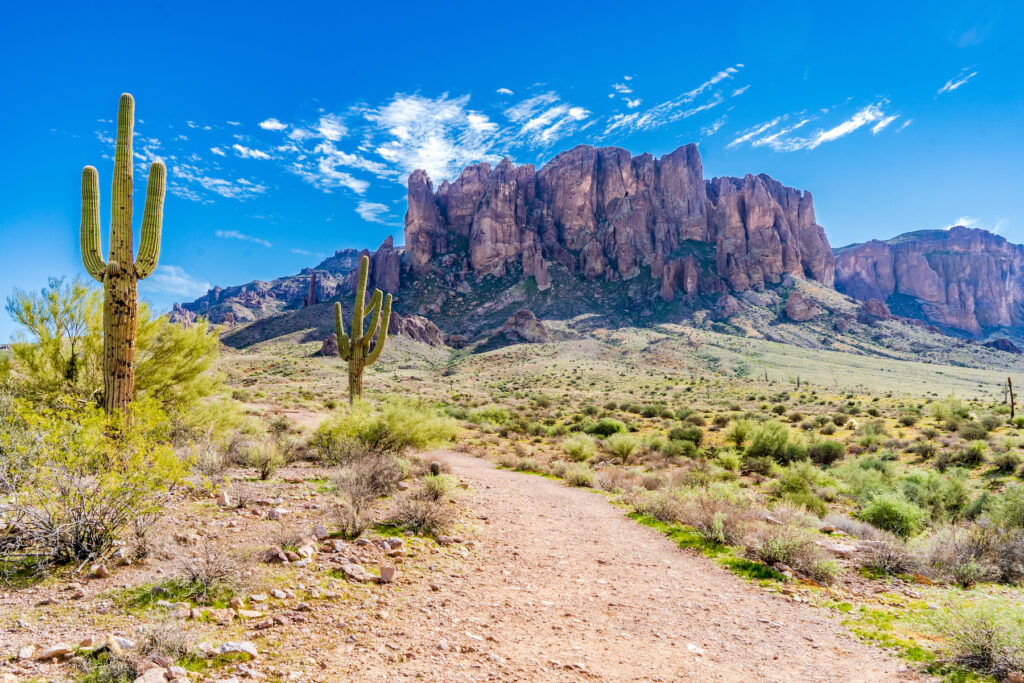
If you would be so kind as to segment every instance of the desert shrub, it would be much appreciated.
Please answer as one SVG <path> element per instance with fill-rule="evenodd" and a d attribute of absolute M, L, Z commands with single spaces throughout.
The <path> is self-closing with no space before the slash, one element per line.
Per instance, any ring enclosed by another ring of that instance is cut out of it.
<path fill-rule="evenodd" d="M 21 393 L 31 398 L 50 401 L 62 395 L 71 395 L 89 400 L 101 398 L 103 389 L 102 362 L 103 348 L 102 291 L 79 280 L 69 282 L 51 278 L 47 287 L 37 294 L 16 289 L 7 300 L 6 310 L 25 330 L 11 349 L 11 365 Z M 164 410 L 185 411 L 217 389 L 218 379 L 209 372 L 219 353 L 219 342 L 216 333 L 205 320 L 200 319 L 188 327 L 169 322 L 165 316 L 153 316 L 145 304 L 138 306 L 135 389 L 137 398 L 153 398 Z"/>
<path fill-rule="evenodd" d="M 753 473 L 767 476 L 771 474 L 773 470 L 777 467 L 775 460 L 767 456 L 751 456 L 745 455 L 742 462 L 742 471 L 748 473 Z"/>
<path fill-rule="evenodd" d="M 974 421 L 966 421 L 961 425 L 957 431 L 958 435 L 965 440 L 972 441 L 985 440 L 988 436 L 988 431 L 980 422 Z"/>
<path fill-rule="evenodd" d="M 507 408 L 499 406 L 485 406 L 485 407 L 475 410 L 469 412 L 466 417 L 468 421 L 478 425 L 504 425 L 510 421 L 511 416 Z"/>
<path fill-rule="evenodd" d="M 742 542 L 746 526 L 751 518 L 748 502 L 740 497 L 737 491 L 719 485 L 703 488 L 685 490 L 678 495 L 678 506 L 675 514 L 679 521 L 692 527 L 707 542 L 729 545 L 736 545 Z"/>
<path fill-rule="evenodd" d="M 786 406 L 783 404 L 777 404 L 772 406 L 770 410 L 773 414 L 781 416 L 786 412 Z"/>
<path fill-rule="evenodd" d="M 907 427 L 915 425 L 920 420 L 920 412 L 905 410 L 900 412 L 897 419 L 900 424 Z"/>
<path fill-rule="evenodd" d="M 285 464 L 285 460 L 272 440 L 259 446 L 249 452 L 249 458 L 247 464 L 257 470 L 259 478 L 264 481 L 269 480 L 278 469 Z"/>
<path fill-rule="evenodd" d="M 893 533 L 900 537 L 905 539 L 918 533 L 923 527 L 926 513 L 914 504 L 892 495 L 878 496 L 869 502 L 859 513 L 861 519 L 879 528 Z"/>
<path fill-rule="evenodd" d="M 845 425 L 850 419 L 849 415 L 845 413 L 840 412 L 832 415 L 831 417 L 832 421 L 837 427 L 841 427 Z"/>
<path fill-rule="evenodd" d="M 989 506 L 989 518 L 996 524 L 1003 528 L 1011 530 L 1024 531 L 1024 485 L 1016 484 L 1009 484 L 999 496 L 994 496 Z"/>
<path fill-rule="evenodd" d="M 933 471 L 913 472 L 900 480 L 899 485 L 906 499 L 926 511 L 930 520 L 935 523 L 958 518 L 969 500 L 966 472 L 959 467 L 943 475 Z"/>
<path fill-rule="evenodd" d="M 674 428 L 669 431 L 668 438 L 673 441 L 689 441 L 693 443 L 697 446 L 701 445 L 704 435 L 703 430 L 697 426 L 690 426 L 692 427 Z"/>
<path fill-rule="evenodd" d="M 640 444 L 635 437 L 624 433 L 615 433 L 608 437 L 604 442 L 604 447 L 615 457 L 625 462 L 637 449 Z"/>
<path fill-rule="evenodd" d="M 637 487 L 629 490 L 623 498 L 624 502 L 638 514 L 656 519 L 663 522 L 673 523 L 679 521 L 679 513 L 680 503 L 678 498 L 666 490 L 649 491 L 643 488 Z"/>
<path fill-rule="evenodd" d="M 827 439 L 822 439 L 813 442 L 808 446 L 807 451 L 810 458 L 816 464 L 825 466 L 830 465 L 839 460 L 845 455 L 845 449 L 842 443 L 838 441 Z"/>
<path fill-rule="evenodd" d="M 889 434 L 885 426 L 884 420 L 878 419 L 873 419 L 860 426 L 856 431 L 858 436 L 857 443 L 863 448 L 870 450 L 875 448 L 884 441 Z"/>
<path fill-rule="evenodd" d="M 587 433 L 602 437 L 607 437 L 619 433 L 623 433 L 627 431 L 625 424 L 618 420 L 610 418 L 603 418 L 595 424 L 589 427 L 585 430 Z"/>
<path fill-rule="evenodd" d="M 181 557 L 177 560 L 175 594 L 183 599 L 193 601 L 199 604 L 210 604 L 219 600 L 225 601 L 240 587 L 241 567 L 224 546 L 214 541 L 208 541 L 197 548 L 194 554 Z"/>
<path fill-rule="evenodd" d="M 568 467 L 565 472 L 564 477 L 565 481 L 573 486 L 582 487 L 593 487 L 595 479 L 595 474 L 593 470 L 586 465 L 581 463 Z"/>
<path fill-rule="evenodd" d="M 738 449 L 742 449 L 754 428 L 754 423 L 748 419 L 738 419 L 731 424 L 726 430 L 723 435 L 726 442 L 732 444 Z"/>
<path fill-rule="evenodd" d="M 823 517 L 827 513 L 828 509 L 826 503 L 818 495 L 811 491 L 802 491 L 798 492 L 790 492 L 784 493 L 781 499 L 793 505 L 799 506 L 805 509 L 819 518 Z"/>
<path fill-rule="evenodd" d="M 787 427 L 776 421 L 769 421 L 756 428 L 751 437 L 751 441 L 745 451 L 745 458 L 754 458 L 765 457 L 770 458 L 780 463 L 788 462 L 788 450 L 790 433 Z"/>
<path fill-rule="evenodd" d="M 718 454 L 717 459 L 720 466 L 725 470 L 733 472 L 738 471 L 742 463 L 742 457 L 737 453 L 729 451 L 723 451 Z"/>
<path fill-rule="evenodd" d="M 911 446 L 908 451 L 918 456 L 923 459 L 928 459 L 933 457 L 936 453 L 938 449 L 937 445 L 933 442 L 929 441 L 919 441 Z"/>
<path fill-rule="evenodd" d="M 370 524 L 368 513 L 373 503 L 377 498 L 394 492 L 406 473 L 400 462 L 392 455 L 369 452 L 364 452 L 362 456 L 352 461 L 334 476 L 334 484 L 343 500 L 337 512 L 337 519 L 342 534 L 348 538 L 358 537 Z"/>
<path fill-rule="evenodd" d="M 861 558 L 862 566 L 891 575 L 904 574 L 916 571 L 919 567 L 919 559 L 907 546 L 905 542 L 895 537 L 891 537 L 878 540 L 867 548 Z"/>
<path fill-rule="evenodd" d="M 836 426 L 830 422 L 819 427 L 819 432 L 824 435 L 833 435 L 837 430 Z"/>
<path fill-rule="evenodd" d="M 944 400 L 935 402 L 930 405 L 928 411 L 930 416 L 938 422 L 946 422 L 952 420 L 964 420 L 969 418 L 970 411 L 959 399 L 949 398 Z"/>
<path fill-rule="evenodd" d="M 937 579 L 952 582 L 964 587 L 971 587 L 977 582 L 991 579 L 997 577 L 998 571 L 991 561 L 993 553 L 999 545 L 997 529 L 988 524 L 966 524 L 950 525 L 939 529 L 927 539 L 924 553 L 929 573 Z"/>
<path fill-rule="evenodd" d="M 88 562 L 104 553 L 128 526 L 160 509 L 160 495 L 184 477 L 188 466 L 168 445 L 169 422 L 165 414 L 152 399 L 133 402 L 127 413 L 106 417 L 99 408 L 68 404 L 53 410 L 14 400 L 8 412 L 0 411 L 0 490 L 7 494 L 0 518 L 0 553 L 5 561 L 32 559 L 44 563 Z"/>
<path fill-rule="evenodd" d="M 422 477 L 420 489 L 415 494 L 426 499 L 437 501 L 445 499 L 456 488 L 456 482 L 451 476 L 444 474 L 429 474 Z"/>
<path fill-rule="evenodd" d="M 932 631 L 942 637 L 947 657 L 951 661 L 962 666 L 994 677 L 999 680 L 1006 679 L 1010 673 L 1024 670 L 1024 610 L 1019 606 L 1009 606 L 1004 599 L 984 597 L 972 601 L 957 599 L 936 610 L 929 610 L 925 617 L 925 621 Z"/>
<path fill-rule="evenodd" d="M 988 450 L 987 442 L 978 440 L 971 443 L 957 452 L 952 459 L 957 463 L 969 467 L 975 467 L 983 463 Z"/>
<path fill-rule="evenodd" d="M 1004 474 L 1013 474 L 1019 466 L 1024 462 L 1019 454 L 1011 451 L 1006 451 L 996 455 L 991 458 L 991 463 L 995 471 Z"/>
<path fill-rule="evenodd" d="M 453 440 L 458 432 L 458 426 L 454 419 L 441 413 L 424 401 L 393 398 L 382 402 L 376 411 L 366 401 L 359 401 L 351 407 L 346 407 L 342 415 L 322 421 L 307 444 L 318 459 L 328 463 L 344 463 L 350 459 L 358 457 L 367 449 L 385 453 L 401 454 L 406 448 L 424 449 L 440 446 Z"/>
<path fill-rule="evenodd" d="M 759 525 L 748 540 L 747 550 L 752 556 L 770 566 L 780 564 L 785 565 L 804 575 L 824 583 L 831 581 L 837 574 L 835 567 L 824 561 L 811 533 L 804 529 L 787 526 L 771 525 Z"/>
<path fill-rule="evenodd" d="M 449 503 L 442 501 L 425 499 L 412 496 L 403 496 L 395 500 L 385 518 L 385 524 L 417 533 L 426 533 L 434 535 L 444 533 L 453 525 L 456 519 L 456 513 L 454 509 Z"/>
<path fill-rule="evenodd" d="M 988 414 L 980 417 L 978 421 L 981 427 L 987 431 L 992 431 L 1004 424 L 1004 419 L 998 415 Z"/>
<path fill-rule="evenodd" d="M 674 440 L 670 440 L 661 449 L 663 454 L 667 457 L 682 457 L 693 458 L 698 455 L 698 448 L 692 441 Z"/>
<path fill-rule="evenodd" d="M 596 450 L 596 443 L 592 436 L 585 434 L 577 434 L 562 440 L 561 444 L 562 450 L 568 455 L 571 460 L 578 462 L 583 462 L 590 459 L 594 454 Z"/>

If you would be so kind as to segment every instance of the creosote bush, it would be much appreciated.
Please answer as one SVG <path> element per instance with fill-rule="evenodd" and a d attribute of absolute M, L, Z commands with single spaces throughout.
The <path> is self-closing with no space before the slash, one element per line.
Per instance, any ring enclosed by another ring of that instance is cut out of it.
<path fill-rule="evenodd" d="M 608 437 L 604 442 L 605 449 L 615 457 L 624 462 L 638 449 L 639 443 L 636 438 L 628 434 L 622 433 L 615 433 Z"/>
<path fill-rule="evenodd" d="M 323 421 L 309 440 L 308 446 L 317 459 L 327 463 L 341 464 L 369 449 L 378 452 L 400 454 L 407 448 L 425 449 L 439 446 L 454 440 L 458 432 L 457 422 L 423 401 L 407 399 L 390 399 L 382 402 L 376 411 L 367 401 L 357 401 L 350 407 L 345 407 L 340 415 Z"/>
<path fill-rule="evenodd" d="M 576 462 L 584 462 L 590 459 L 596 451 L 596 443 L 592 436 L 585 434 L 576 434 L 563 439 L 561 446 L 562 449 L 570 459 Z"/>

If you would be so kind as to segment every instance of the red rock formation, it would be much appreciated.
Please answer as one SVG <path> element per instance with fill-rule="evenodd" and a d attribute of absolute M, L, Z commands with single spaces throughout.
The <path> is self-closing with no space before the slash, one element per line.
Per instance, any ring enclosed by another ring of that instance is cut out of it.
<path fill-rule="evenodd" d="M 810 300 L 805 297 L 798 291 L 793 291 L 788 297 L 784 309 L 787 317 L 791 320 L 797 322 L 803 322 L 811 319 L 817 314 L 818 308 L 814 301 Z"/>
<path fill-rule="evenodd" d="M 441 257 L 465 252 L 469 270 L 478 276 L 501 276 L 518 266 L 526 277 L 533 276 L 542 290 L 550 286 L 549 263 L 557 262 L 588 279 L 631 279 L 647 266 L 661 282 L 661 297 L 668 302 L 679 291 L 689 294 L 722 290 L 717 274 L 734 290 L 763 287 L 789 272 L 831 285 L 834 274 L 832 253 L 822 228 L 815 223 L 812 195 L 783 186 L 765 175 L 704 181 L 697 146 L 689 144 L 657 160 L 647 153 L 633 157 L 624 149 L 580 146 L 558 155 L 537 171 L 532 165 L 516 167 L 506 159 L 493 169 L 486 163 L 468 167 L 453 183 L 444 182 L 434 194 L 430 180 L 421 170 L 410 175 L 405 234 L 411 271 L 416 275 L 425 271 Z M 688 241 L 715 244 L 717 273 L 702 274 L 692 255 L 683 258 L 678 251 Z M 460 247 L 460 239 L 468 239 L 468 247 Z"/>
<path fill-rule="evenodd" d="M 906 234 L 885 242 L 877 240 L 837 249 L 837 289 L 857 299 L 876 299 L 887 304 L 901 315 L 919 318 L 939 326 L 980 336 L 993 329 L 1024 327 L 1024 246 L 1011 244 L 1003 238 L 986 231 L 958 226 L 946 231 L 921 231 Z"/>
<path fill-rule="evenodd" d="M 549 341 L 549 335 L 545 327 L 536 317 L 532 311 L 525 309 L 521 309 L 508 319 L 502 326 L 499 331 L 509 339 L 524 341 L 530 343 L 545 343 Z"/>

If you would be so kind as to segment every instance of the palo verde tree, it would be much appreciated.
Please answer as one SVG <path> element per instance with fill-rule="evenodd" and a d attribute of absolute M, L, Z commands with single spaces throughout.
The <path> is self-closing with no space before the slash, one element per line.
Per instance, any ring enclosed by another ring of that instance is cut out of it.
<path fill-rule="evenodd" d="M 389 292 L 385 298 L 381 290 L 376 288 L 370 300 L 369 309 L 364 309 L 369 261 L 367 256 L 363 255 L 360 260 L 359 276 L 355 296 L 351 329 L 351 335 L 345 334 L 342 319 L 341 303 L 335 303 L 335 326 L 340 358 L 348 362 L 350 403 L 362 395 L 363 370 L 377 361 L 381 354 L 386 340 L 391 310 L 392 296 Z M 370 318 L 369 328 L 364 327 L 366 317 Z M 376 333 L 377 340 L 371 351 L 371 344 Z"/>
<path fill-rule="evenodd" d="M 125 409 L 134 396 L 137 319 L 137 281 L 151 275 L 157 266 L 160 244 L 166 171 L 163 162 L 154 162 L 150 167 L 138 258 L 133 259 L 133 239 L 132 224 L 134 99 L 127 93 L 120 95 L 112 192 L 110 244 L 108 261 L 104 262 L 101 255 L 98 175 L 95 167 L 85 166 L 82 176 L 81 252 L 86 271 L 104 286 L 104 307 L 103 311 L 104 341 L 103 369 L 104 381 L 103 407 L 107 413 Z"/>

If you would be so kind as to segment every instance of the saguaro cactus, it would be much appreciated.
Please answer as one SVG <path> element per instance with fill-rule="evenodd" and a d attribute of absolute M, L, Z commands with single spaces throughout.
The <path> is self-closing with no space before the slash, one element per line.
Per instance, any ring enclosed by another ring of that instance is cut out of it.
<path fill-rule="evenodd" d="M 154 162 L 150 167 L 138 258 L 133 259 L 133 237 L 132 224 L 134 100 L 128 93 L 121 95 L 119 104 L 112 197 L 109 255 L 106 264 L 101 257 L 98 174 L 95 167 L 87 166 L 83 169 L 82 184 L 81 251 L 84 265 L 89 274 L 104 285 L 104 407 L 107 413 L 125 408 L 133 398 L 134 386 L 137 321 L 137 281 L 151 275 L 157 266 L 159 254 L 166 171 L 163 162 Z"/>
<path fill-rule="evenodd" d="M 386 299 L 379 288 L 375 290 L 370 300 L 369 309 L 364 309 L 369 261 L 365 254 L 360 260 L 360 269 L 354 304 L 351 328 L 351 336 L 345 333 L 342 318 L 341 303 L 335 303 L 335 326 L 340 358 L 348 362 L 350 403 L 362 395 L 362 383 L 364 369 L 379 360 L 386 340 L 391 311 L 392 295 L 387 293 Z M 377 340 L 371 351 L 371 343 L 376 332 Z M 370 317 L 369 328 L 365 327 L 365 318 Z"/>

